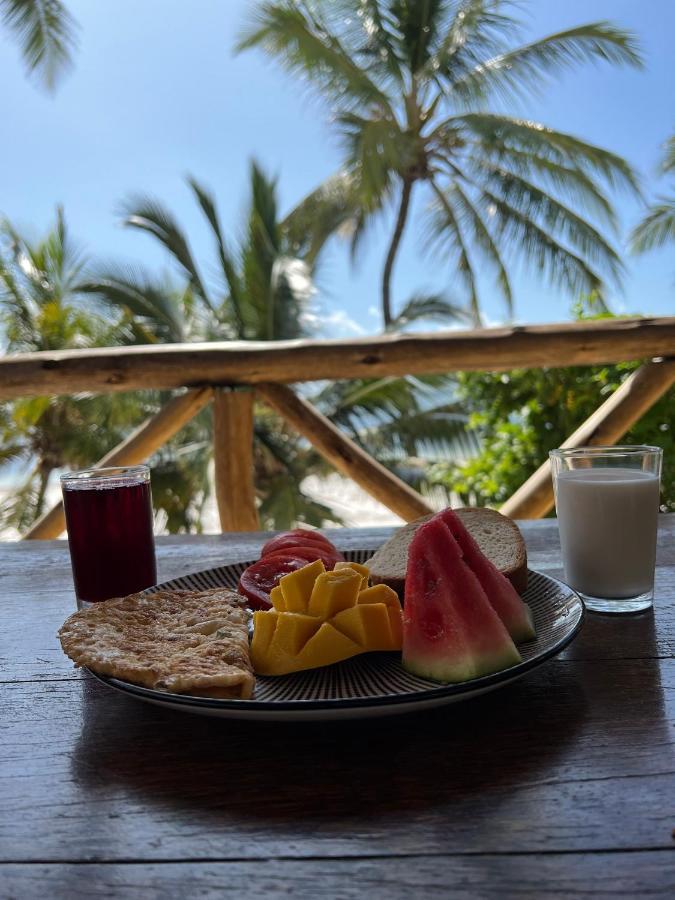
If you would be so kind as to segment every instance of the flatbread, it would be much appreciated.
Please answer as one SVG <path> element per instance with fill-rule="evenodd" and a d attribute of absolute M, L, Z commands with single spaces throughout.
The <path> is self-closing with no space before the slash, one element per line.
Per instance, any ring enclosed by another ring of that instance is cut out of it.
<path fill-rule="evenodd" d="M 98 603 L 69 617 L 58 633 L 64 652 L 79 666 L 85 666 L 94 672 L 162 691 L 234 699 L 247 699 L 252 697 L 255 681 L 249 653 L 248 614 L 242 606 L 244 599 L 231 590 L 222 588 L 200 592 L 178 590 L 134 595 Z"/>

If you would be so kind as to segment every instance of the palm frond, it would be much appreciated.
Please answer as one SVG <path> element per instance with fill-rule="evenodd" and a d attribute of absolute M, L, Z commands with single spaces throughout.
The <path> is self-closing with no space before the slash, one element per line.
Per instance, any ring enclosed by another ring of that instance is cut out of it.
<path fill-rule="evenodd" d="M 573 295 L 596 290 L 602 297 L 603 291 L 602 280 L 586 261 L 563 245 L 530 217 L 490 190 L 483 188 L 478 201 L 484 215 L 492 217 L 494 228 L 500 240 L 507 241 L 513 248 L 515 254 L 520 256 L 525 263 L 536 266 L 538 272 L 552 283 L 561 287 Z"/>
<path fill-rule="evenodd" d="M 407 0 L 391 0 L 389 6 L 396 25 L 399 54 L 406 62 L 408 71 L 416 76 L 428 62 L 432 55 L 434 47 L 442 30 L 446 4 L 445 0 L 426 0 L 422 3 L 412 3 Z"/>
<path fill-rule="evenodd" d="M 576 166 L 553 161 L 542 156 L 535 152 L 508 147 L 501 147 L 491 152 L 487 151 L 485 159 L 500 165 L 506 164 L 514 172 L 520 175 L 531 177 L 534 173 L 539 177 L 543 184 L 558 192 L 572 202 L 577 203 L 611 226 L 613 230 L 617 231 L 617 220 L 615 212 L 605 193 L 592 177 Z"/>
<path fill-rule="evenodd" d="M 388 330 L 401 330 L 411 323 L 419 321 L 435 321 L 445 323 L 449 321 L 456 322 L 471 323 L 471 317 L 467 315 L 465 308 L 449 301 L 441 295 L 437 294 L 428 295 L 422 294 L 416 294 L 409 299 L 393 318 Z"/>
<path fill-rule="evenodd" d="M 215 238 L 223 275 L 229 291 L 229 297 L 234 317 L 238 325 L 238 330 L 243 337 L 244 323 L 242 309 L 245 300 L 242 296 L 242 285 L 235 264 L 227 250 L 222 232 L 214 198 L 210 192 L 194 178 L 190 176 L 187 180 L 213 232 Z"/>
<path fill-rule="evenodd" d="M 14 35 L 18 42 L 28 73 L 36 76 L 41 84 L 49 91 L 54 89 L 59 79 L 72 65 L 72 55 L 77 46 L 75 21 L 61 0 L 0 0 L 0 13 L 3 23 Z"/>
<path fill-rule="evenodd" d="M 438 459 L 465 459 L 476 455 L 480 450 L 480 440 L 475 430 L 469 428 L 469 418 L 465 413 L 457 411 L 453 404 L 417 411 L 398 422 L 385 423 L 360 432 L 359 439 L 361 444 L 378 458 L 400 459 L 407 457 L 418 457 Z"/>
<path fill-rule="evenodd" d="M 257 4 L 251 25 L 243 32 L 236 44 L 237 53 L 257 46 L 278 59 L 287 70 L 306 76 L 325 93 L 331 96 L 340 108 L 345 108 L 351 101 L 376 106 L 391 115 L 390 103 L 385 93 L 371 80 L 366 71 L 355 63 L 336 35 L 323 26 L 316 13 L 309 12 L 306 4 L 284 0 L 280 2 L 265 2 Z"/>
<path fill-rule="evenodd" d="M 483 218 L 459 183 L 455 182 L 450 189 L 455 195 L 459 210 L 471 231 L 476 246 L 480 248 L 487 261 L 497 270 L 497 282 L 506 303 L 509 315 L 513 315 L 513 296 L 509 277 L 504 262 L 497 246 Z"/>
<path fill-rule="evenodd" d="M 630 248 L 633 253 L 642 253 L 675 241 L 675 197 L 663 197 L 661 202 L 651 207 L 645 217 L 632 231 L 629 238 Z"/>
<path fill-rule="evenodd" d="M 379 0 L 356 0 L 356 16 L 355 12 L 355 0 L 332 0 L 323 4 L 322 15 L 330 30 L 337 30 L 344 35 L 346 46 L 353 50 L 355 59 L 362 63 L 369 73 L 376 73 L 380 82 L 392 81 L 400 85 L 405 82 L 404 69 L 399 54 L 397 38 L 397 23 L 390 8 Z"/>
<path fill-rule="evenodd" d="M 666 141 L 663 155 L 661 163 L 661 171 L 665 174 L 669 173 L 675 170 L 675 133 Z"/>
<path fill-rule="evenodd" d="M 623 187 L 640 197 L 640 189 L 637 177 L 631 166 L 619 156 L 569 134 L 549 128 L 541 124 L 512 117 L 488 113 L 464 113 L 447 119 L 437 127 L 437 131 L 448 125 L 453 129 L 460 128 L 469 140 L 477 139 L 476 152 L 506 150 L 512 147 L 536 154 L 552 162 L 574 165 L 584 172 L 603 177 L 612 188 Z"/>
<path fill-rule="evenodd" d="M 463 232 L 457 214 L 446 195 L 432 178 L 430 184 L 440 206 L 434 226 L 435 235 L 439 239 L 449 240 L 458 252 L 457 264 L 459 273 L 469 294 L 469 306 L 473 324 L 477 327 L 481 327 L 480 305 L 477 290 L 475 273 L 468 252 Z"/>
<path fill-rule="evenodd" d="M 427 62 L 423 71 L 423 77 L 455 81 L 464 73 L 469 71 L 488 55 L 495 53 L 504 46 L 506 38 L 518 32 L 520 25 L 519 21 L 512 16 L 500 13 L 501 0 L 465 0 L 454 5 L 454 11 L 441 39 Z"/>
<path fill-rule="evenodd" d="M 328 240 L 338 232 L 354 232 L 360 203 L 355 188 L 355 179 L 346 172 L 341 172 L 329 178 L 297 204 L 279 224 L 288 254 L 302 259 L 312 268 L 316 262 L 317 258 Z"/>
<path fill-rule="evenodd" d="M 100 267 L 91 273 L 88 279 L 79 285 L 79 291 L 95 296 L 114 309 L 127 310 L 131 315 L 150 325 L 149 335 L 162 342 L 183 342 L 186 338 L 186 324 L 184 315 L 179 304 L 178 293 L 139 266 L 110 264 Z"/>
<path fill-rule="evenodd" d="M 502 199 L 534 221 L 541 222 L 549 234 L 562 238 L 567 244 L 576 249 L 587 259 L 603 267 L 618 281 L 623 265 L 617 253 L 593 225 L 533 183 L 503 168 L 478 161 L 476 167 L 479 172 L 479 183 L 498 193 Z"/>
<path fill-rule="evenodd" d="M 149 234 L 156 238 L 173 256 L 184 270 L 200 297 L 212 313 L 216 312 L 196 265 L 186 236 L 169 210 L 154 198 L 148 195 L 139 194 L 131 196 L 121 205 L 124 217 L 123 224 Z"/>
<path fill-rule="evenodd" d="M 638 68 L 643 62 L 638 43 L 634 35 L 604 20 L 580 26 L 549 35 L 494 57 L 478 65 L 452 82 L 452 90 L 463 103 L 470 104 L 484 100 L 495 91 L 507 99 L 514 94 L 520 96 L 531 93 L 534 86 L 548 81 L 561 71 L 589 61 L 604 61 L 615 65 L 624 63 Z"/>

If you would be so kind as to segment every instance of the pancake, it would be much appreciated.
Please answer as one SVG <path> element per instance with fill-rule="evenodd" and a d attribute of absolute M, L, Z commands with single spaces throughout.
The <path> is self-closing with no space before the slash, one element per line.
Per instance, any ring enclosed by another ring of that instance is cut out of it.
<path fill-rule="evenodd" d="M 102 602 L 70 615 L 58 633 L 64 652 L 79 666 L 85 666 L 96 673 L 162 691 L 230 699 L 249 699 L 253 693 L 255 681 L 249 653 L 248 614 L 242 606 L 243 598 L 231 590 L 221 588 L 200 592 L 181 590 L 145 594 L 141 593 Z"/>

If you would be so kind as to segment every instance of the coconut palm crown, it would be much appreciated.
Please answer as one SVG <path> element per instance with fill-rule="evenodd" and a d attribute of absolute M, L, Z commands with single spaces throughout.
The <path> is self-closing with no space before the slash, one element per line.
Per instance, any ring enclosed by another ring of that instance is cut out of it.
<path fill-rule="evenodd" d="M 394 322 L 391 285 L 393 268 L 416 190 L 424 189 L 428 203 L 425 213 L 425 247 L 439 252 L 452 263 L 454 289 L 460 288 L 475 324 L 481 324 L 477 272 L 490 268 L 510 312 L 514 302 L 507 264 L 520 257 L 551 283 L 573 293 L 605 290 L 605 277 L 618 281 L 623 266 L 602 229 L 615 227 L 615 215 L 606 193 L 619 185 L 637 191 L 635 174 L 624 160 L 609 151 L 542 124 L 501 112 L 512 100 L 522 101 L 564 70 L 590 60 L 638 66 L 642 61 L 634 36 L 605 21 L 582 25 L 518 45 L 520 28 L 508 3 L 495 0 L 265 0 L 256 5 L 251 23 L 238 41 L 238 50 L 259 46 L 327 98 L 346 147 L 345 175 L 352 189 L 357 223 L 353 239 L 357 243 L 370 219 L 395 205 L 394 222 L 382 274 L 382 309 L 385 328 Z"/>

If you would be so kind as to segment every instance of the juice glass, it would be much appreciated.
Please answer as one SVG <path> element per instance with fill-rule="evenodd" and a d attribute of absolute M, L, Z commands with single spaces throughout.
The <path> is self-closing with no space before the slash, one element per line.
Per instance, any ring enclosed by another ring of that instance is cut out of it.
<path fill-rule="evenodd" d="M 156 570 L 150 478 L 150 469 L 144 465 L 127 467 L 98 468 L 63 474 L 61 482 L 75 590 L 79 607 L 140 591 L 156 583 Z"/>
<path fill-rule="evenodd" d="M 650 446 L 613 446 L 554 450 L 550 453 L 565 579 L 582 596 L 589 610 L 606 613 L 637 613 L 652 607 L 659 503 L 662 449 Z"/>

